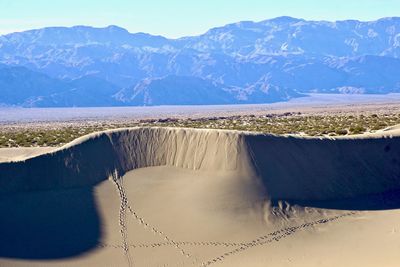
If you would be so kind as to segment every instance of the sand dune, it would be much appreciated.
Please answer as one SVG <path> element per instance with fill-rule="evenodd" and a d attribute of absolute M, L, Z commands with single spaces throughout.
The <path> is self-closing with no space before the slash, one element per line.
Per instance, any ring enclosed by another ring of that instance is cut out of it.
<path fill-rule="evenodd" d="M 17 148 L 0 148 L 0 162 L 5 162 L 22 160 L 39 155 L 53 151 L 56 148 L 52 147 L 19 147 Z"/>
<path fill-rule="evenodd" d="M 333 266 L 351 264 L 350 266 L 396 266 L 400 238 L 399 227 L 396 221 L 400 218 L 398 193 L 400 189 L 400 133 L 397 128 L 377 134 L 338 139 L 287 137 L 232 131 L 162 128 L 131 128 L 98 133 L 81 138 L 55 151 L 13 162 L 0 163 L 0 266 L 46 265 L 75 266 L 262 266 L 269 263 L 275 266 Z M 349 252 L 350 245 L 363 242 L 353 254 Z M 380 242 L 385 250 L 381 251 L 373 242 Z M 362 254 L 375 248 L 377 253 Z M 345 262 L 339 255 L 347 255 Z M 311 256 L 307 246 L 314 250 Z"/>

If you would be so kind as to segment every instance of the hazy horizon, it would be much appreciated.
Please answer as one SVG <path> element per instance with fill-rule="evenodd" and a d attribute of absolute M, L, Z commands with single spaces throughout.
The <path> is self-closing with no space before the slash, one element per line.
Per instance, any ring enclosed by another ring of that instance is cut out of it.
<path fill-rule="evenodd" d="M 82 2 L 75 0 L 66 1 L 64 0 L 53 3 L 41 0 L 35 2 L 26 0 L 17 1 L 1 0 L 0 5 L 0 36 L 9 33 L 54 26 L 67 27 L 78 25 L 83 25 L 95 27 L 105 27 L 109 25 L 117 25 L 126 29 L 130 32 L 143 32 L 155 35 L 160 35 L 170 38 L 176 38 L 201 34 L 211 28 L 241 21 L 260 21 L 282 16 L 287 16 L 309 20 L 321 20 L 330 21 L 349 20 L 372 21 L 380 18 L 397 16 L 396 10 L 400 10 L 400 2 L 389 0 L 384 1 L 370 0 L 362 1 L 362 5 L 354 1 L 349 3 L 343 0 L 335 1 L 298 0 L 287 2 L 266 1 L 256 0 L 231 2 L 226 0 L 216 2 L 209 0 L 199 2 L 174 0 L 170 1 L 151 1 L 143 2 L 121 1 L 114 3 L 93 0 Z"/>
<path fill-rule="evenodd" d="M 5 33 L 0 32 L 0 36 L 4 36 L 10 34 L 21 32 L 36 30 L 47 28 L 65 28 L 84 27 L 100 29 L 111 27 L 118 27 L 124 29 L 133 34 L 138 33 L 143 33 L 156 36 L 160 36 L 164 37 L 168 39 L 177 39 L 194 36 L 201 35 L 212 29 L 217 28 L 221 28 L 228 25 L 233 24 L 250 21 L 253 22 L 258 23 L 263 21 L 272 20 L 280 18 L 285 17 L 307 21 L 326 22 L 333 22 L 331 23 L 346 21 L 370 22 L 372 22 L 384 19 L 396 18 L 400 18 L 400 16 L 381 17 L 374 20 L 361 20 L 349 18 L 350 19 L 332 20 L 318 20 L 306 19 L 302 18 L 283 15 L 284 16 L 279 16 L 255 21 L 251 20 L 244 20 L 233 22 L 228 23 L 221 25 L 216 25 L 212 27 L 207 29 L 203 32 L 197 34 L 181 36 L 177 37 L 170 37 L 165 35 L 159 34 L 154 34 L 147 32 L 143 31 L 139 31 L 133 32 L 126 28 L 119 25 L 113 24 L 106 25 L 102 26 L 98 26 L 79 24 L 67 26 L 59 25 L 50 25 L 39 28 L 30 28 L 18 31 Z"/>

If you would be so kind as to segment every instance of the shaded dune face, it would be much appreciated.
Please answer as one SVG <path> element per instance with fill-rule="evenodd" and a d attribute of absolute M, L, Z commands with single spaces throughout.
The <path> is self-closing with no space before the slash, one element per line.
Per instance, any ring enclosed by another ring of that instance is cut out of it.
<path fill-rule="evenodd" d="M 22 161 L 0 164 L 0 194 L 6 195 L 11 193 L 70 188 L 85 186 L 92 186 L 116 174 L 120 176 L 131 170 L 139 168 L 164 165 L 203 171 L 235 171 L 250 177 L 257 186 L 261 185 L 266 193 L 265 197 L 274 200 L 313 201 L 336 200 L 395 190 L 400 187 L 400 137 L 337 139 L 283 137 L 268 135 L 244 133 L 231 131 L 160 128 L 133 128 L 100 133 L 81 138 L 57 151 Z"/>
<path fill-rule="evenodd" d="M 237 171 L 251 174 L 252 170 L 251 163 L 245 145 L 245 136 L 241 134 L 227 131 L 214 131 L 183 129 L 151 128 L 134 128 L 126 130 L 120 130 L 92 135 L 77 140 L 61 150 L 22 161 L 0 164 L 0 194 L 6 194 L 39 190 L 60 189 L 93 185 L 107 179 L 116 173 L 120 176 L 131 170 L 146 167 L 166 165 L 196 170 L 219 171 Z"/>
<path fill-rule="evenodd" d="M 84 253 L 94 247 L 101 238 L 101 219 L 97 210 L 93 187 L 101 182 L 111 178 L 118 179 L 131 170 L 148 167 L 170 166 L 208 173 L 226 172 L 235 173 L 231 178 L 239 201 L 253 201 L 254 205 L 267 207 L 256 212 L 270 212 L 277 208 L 283 210 L 289 206 L 362 210 L 400 208 L 398 194 L 400 186 L 400 137 L 384 138 L 325 139 L 284 137 L 228 131 L 161 128 L 132 128 L 98 133 L 81 138 L 55 152 L 17 162 L 0 163 L 0 229 L 0 257 L 35 259 L 65 258 Z M 268 221 L 268 214 L 262 216 Z M 237 206 L 241 203 L 231 203 Z"/>
<path fill-rule="evenodd" d="M 319 201 L 340 200 L 399 189 L 400 183 L 400 137 L 384 138 L 325 139 L 306 139 L 291 137 L 283 137 L 259 135 L 248 135 L 246 139 L 247 148 L 252 156 L 252 162 L 264 185 L 271 199 L 281 199 L 299 201 Z"/>

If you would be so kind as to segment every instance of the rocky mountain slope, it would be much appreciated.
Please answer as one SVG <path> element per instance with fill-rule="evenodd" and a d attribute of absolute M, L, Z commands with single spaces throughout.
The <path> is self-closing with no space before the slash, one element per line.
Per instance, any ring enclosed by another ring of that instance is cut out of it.
<path fill-rule="evenodd" d="M 311 92 L 336 93 L 387 93 L 400 92 L 400 18 L 384 18 L 376 21 L 364 22 L 352 20 L 332 22 L 322 21 L 308 21 L 287 16 L 258 22 L 245 21 L 211 29 L 203 35 L 173 39 L 142 33 L 133 34 L 119 27 L 94 28 L 85 26 L 45 28 L 0 36 L 0 89 L 4 92 L 0 99 L 0 103 L 7 105 L 40 106 L 97 106 L 130 105 L 195 104 L 261 103 L 283 101 Z"/>

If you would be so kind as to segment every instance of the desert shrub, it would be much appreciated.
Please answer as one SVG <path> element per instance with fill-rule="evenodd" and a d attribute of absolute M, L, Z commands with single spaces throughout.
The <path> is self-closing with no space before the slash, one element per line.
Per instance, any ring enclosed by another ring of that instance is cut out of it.
<path fill-rule="evenodd" d="M 366 128 L 360 125 L 355 125 L 357 126 L 352 127 L 349 129 L 352 134 L 360 134 L 365 132 L 366 130 Z"/>
<path fill-rule="evenodd" d="M 349 132 L 345 129 L 338 129 L 334 131 L 336 132 L 335 133 L 338 135 L 345 135 Z"/>

